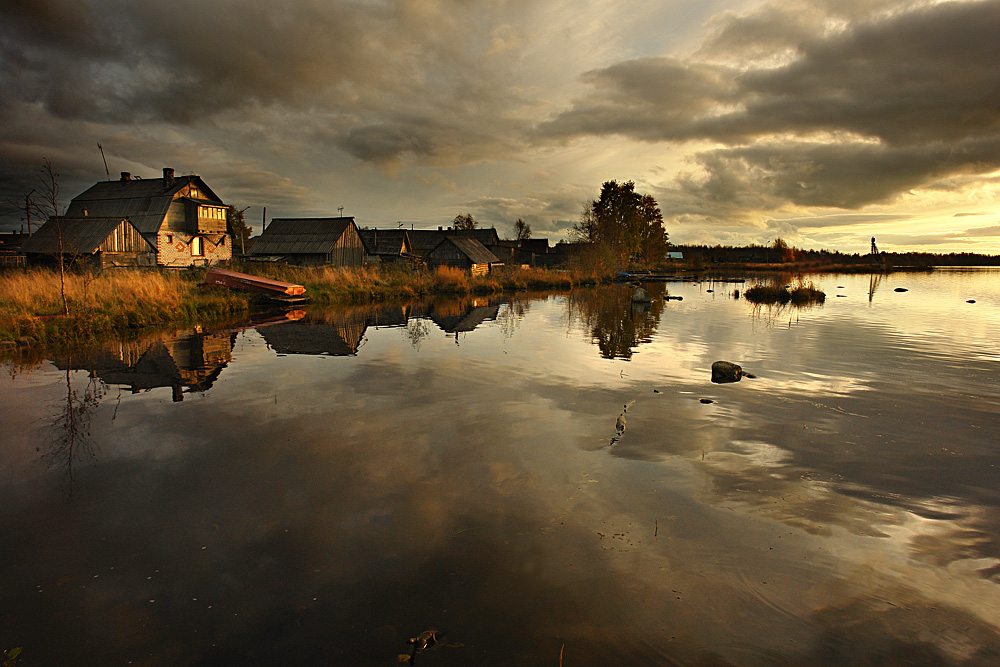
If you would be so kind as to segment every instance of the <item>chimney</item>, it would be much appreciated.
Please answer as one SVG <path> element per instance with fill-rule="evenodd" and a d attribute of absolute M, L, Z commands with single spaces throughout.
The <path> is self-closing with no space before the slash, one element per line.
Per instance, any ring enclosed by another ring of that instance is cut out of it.
<path fill-rule="evenodd" d="M 121 181 L 124 182 L 129 181 L 131 180 L 131 176 L 130 172 L 123 172 L 125 171 L 121 172 Z"/>
<path fill-rule="evenodd" d="M 443 227 L 441 226 L 439 226 L 438 229 L 439 232 L 443 231 Z"/>
<path fill-rule="evenodd" d="M 163 170 L 163 177 L 165 185 L 168 188 L 172 186 L 174 181 L 174 169 L 165 167 Z"/>

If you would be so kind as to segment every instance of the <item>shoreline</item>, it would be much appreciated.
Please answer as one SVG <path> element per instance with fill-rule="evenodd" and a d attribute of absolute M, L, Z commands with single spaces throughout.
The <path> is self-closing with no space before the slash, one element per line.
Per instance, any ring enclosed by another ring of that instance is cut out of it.
<path fill-rule="evenodd" d="M 58 272 L 51 269 L 32 269 L 0 273 L 0 354 L 6 355 L 33 348 L 64 349 L 77 348 L 111 338 L 131 338 L 151 328 L 234 321 L 277 307 L 275 303 L 257 294 L 204 284 L 205 268 L 176 271 L 125 269 L 94 274 L 70 273 L 66 276 L 66 294 L 70 315 L 63 315 Z M 504 268 L 482 276 L 473 276 L 460 269 L 417 270 L 395 266 L 365 266 L 356 268 L 241 265 L 234 263 L 232 269 L 306 286 L 309 306 L 346 306 L 438 297 L 484 296 L 531 291 L 565 291 L 580 287 L 592 287 L 616 282 L 613 275 L 592 271 L 525 268 Z M 632 280 L 685 281 L 717 280 L 737 277 L 751 280 L 779 275 L 815 275 L 837 273 L 889 273 L 897 271 L 930 271 L 933 267 L 878 267 L 869 265 L 739 264 L 700 266 L 662 266 L 629 274 Z"/>

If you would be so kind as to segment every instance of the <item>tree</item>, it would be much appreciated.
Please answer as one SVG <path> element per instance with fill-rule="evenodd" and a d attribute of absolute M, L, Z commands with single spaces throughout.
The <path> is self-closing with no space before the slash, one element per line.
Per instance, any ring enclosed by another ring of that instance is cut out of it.
<path fill-rule="evenodd" d="M 227 210 L 227 233 L 231 235 L 235 242 L 238 242 L 241 254 L 245 253 L 245 244 L 252 234 L 252 229 L 246 225 L 245 221 L 244 214 L 248 207 L 241 209 L 237 209 L 234 205 L 230 205 Z"/>
<path fill-rule="evenodd" d="M 530 224 L 526 223 L 522 219 L 518 218 L 515 223 L 515 239 L 520 241 L 530 239 L 532 232 Z"/>
<path fill-rule="evenodd" d="M 778 255 L 781 262 L 794 262 L 796 257 L 795 250 L 789 246 L 783 239 L 779 237 L 773 243 L 772 248 Z"/>
<path fill-rule="evenodd" d="M 459 230 L 469 230 L 477 228 L 478 224 L 471 214 L 459 214 L 454 218 L 453 225 L 454 229 Z"/>
<path fill-rule="evenodd" d="M 59 175 L 55 168 L 48 159 L 43 157 L 42 169 L 39 177 L 42 201 L 37 207 L 44 217 L 54 217 L 58 244 L 58 262 L 60 278 L 60 291 L 64 315 L 69 315 L 69 308 L 65 290 L 65 263 L 63 239 L 61 224 L 59 217 L 59 186 L 58 181 Z"/>
<path fill-rule="evenodd" d="M 610 251 L 617 259 L 619 265 L 624 266 L 633 261 L 652 263 L 663 258 L 669 237 L 663 227 L 662 214 L 654 197 L 635 192 L 634 183 L 630 181 L 620 184 L 614 180 L 603 183 L 599 198 L 590 202 L 585 206 L 580 222 L 574 226 L 574 235 L 579 240 L 602 246 Z"/>

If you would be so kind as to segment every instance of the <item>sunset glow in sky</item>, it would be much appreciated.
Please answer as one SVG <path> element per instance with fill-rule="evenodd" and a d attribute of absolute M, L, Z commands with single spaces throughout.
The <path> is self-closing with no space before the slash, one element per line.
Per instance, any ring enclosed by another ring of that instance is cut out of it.
<path fill-rule="evenodd" d="M 201 175 L 223 200 L 243 208 L 258 233 L 262 216 L 338 215 L 339 206 L 365 227 L 437 227 L 466 212 L 509 236 L 518 217 L 530 223 L 536 236 L 562 239 L 605 180 L 630 180 L 659 201 L 673 243 L 770 243 L 778 235 L 794 246 L 864 253 L 873 234 L 884 251 L 1000 252 L 1000 0 L 960 2 L 873 0 L 639 0 L 627 3 L 598 0 L 336 0 L 238 1 L 6 0 L 0 14 L 0 229 L 20 229 L 22 215 L 14 207 L 37 182 L 43 156 L 60 171 L 63 203 L 106 175 L 97 144 L 103 145 L 112 179 L 124 170 L 145 178 L 160 177 L 163 166 Z"/>

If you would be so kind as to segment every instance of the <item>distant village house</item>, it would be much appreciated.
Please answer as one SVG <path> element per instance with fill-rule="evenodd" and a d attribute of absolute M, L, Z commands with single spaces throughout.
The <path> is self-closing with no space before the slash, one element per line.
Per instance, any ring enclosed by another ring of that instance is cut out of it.
<path fill-rule="evenodd" d="M 365 262 L 366 250 L 353 217 L 333 218 L 275 218 L 269 223 L 260 236 L 255 238 L 247 258 L 252 261 L 271 261 L 306 266 L 317 266 L 328 265 L 348 267 L 360 266 Z"/>

